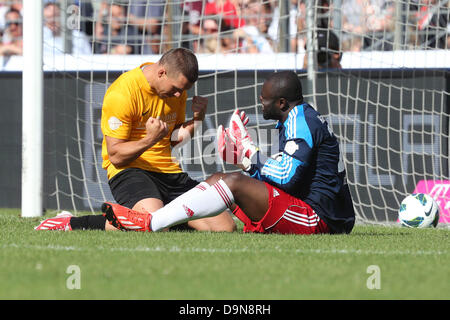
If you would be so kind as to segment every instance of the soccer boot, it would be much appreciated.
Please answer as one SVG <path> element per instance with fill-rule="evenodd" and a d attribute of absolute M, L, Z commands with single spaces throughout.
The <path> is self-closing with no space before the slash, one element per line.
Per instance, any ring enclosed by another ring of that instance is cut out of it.
<path fill-rule="evenodd" d="M 102 206 L 102 210 L 103 214 L 112 226 L 118 229 L 125 231 L 151 231 L 151 226 L 150 224 L 152 216 L 151 214 L 138 212 L 125 207 L 118 204 L 113 204 L 108 202 L 104 202 Z"/>
<path fill-rule="evenodd" d="M 38 230 L 56 230 L 71 231 L 72 229 L 70 224 L 70 220 L 73 216 L 72 214 L 66 211 L 64 211 L 52 218 L 47 219 L 43 221 L 37 226 L 33 229 Z"/>

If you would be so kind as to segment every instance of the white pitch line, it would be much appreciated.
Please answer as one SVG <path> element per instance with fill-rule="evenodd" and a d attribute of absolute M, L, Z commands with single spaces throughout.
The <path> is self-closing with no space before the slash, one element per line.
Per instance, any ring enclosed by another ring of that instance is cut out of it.
<path fill-rule="evenodd" d="M 450 251 L 420 250 L 416 251 L 408 250 L 384 251 L 380 250 L 346 249 L 289 249 L 277 247 L 261 249 L 244 247 L 245 248 L 202 248 L 190 247 L 184 248 L 175 246 L 169 247 L 160 247 L 162 246 L 148 247 L 141 246 L 135 247 L 104 247 L 100 246 L 90 247 L 63 246 L 59 245 L 49 245 L 45 246 L 39 245 L 13 244 L 2 244 L 0 247 L 2 249 L 12 248 L 19 249 L 42 250 L 65 251 L 84 251 L 88 252 L 94 250 L 114 252 L 138 252 L 187 253 L 280 253 L 303 254 L 326 254 L 349 255 L 436 255 L 448 255 Z"/>

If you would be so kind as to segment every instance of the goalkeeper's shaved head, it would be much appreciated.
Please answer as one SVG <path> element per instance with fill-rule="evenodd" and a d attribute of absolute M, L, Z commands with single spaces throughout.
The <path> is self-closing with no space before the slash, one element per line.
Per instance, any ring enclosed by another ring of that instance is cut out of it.
<path fill-rule="evenodd" d="M 260 98 L 263 109 L 263 115 L 264 119 L 282 120 L 286 118 L 289 111 L 297 105 L 303 103 L 302 86 L 297 74 L 291 71 L 281 71 L 283 72 L 271 73 L 265 81 L 262 87 Z"/>
<path fill-rule="evenodd" d="M 296 73 L 289 71 L 284 71 L 278 72 L 272 74 L 266 79 L 265 84 L 269 84 L 273 99 L 274 98 L 285 98 L 289 102 L 303 102 L 302 88 L 301 83 Z"/>

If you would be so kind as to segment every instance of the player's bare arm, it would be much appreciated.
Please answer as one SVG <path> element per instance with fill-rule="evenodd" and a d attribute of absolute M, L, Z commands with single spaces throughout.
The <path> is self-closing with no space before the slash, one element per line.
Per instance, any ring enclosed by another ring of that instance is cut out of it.
<path fill-rule="evenodd" d="M 168 128 L 166 123 L 159 119 L 150 117 L 146 123 L 146 136 L 139 140 L 133 141 L 114 138 L 109 136 L 105 136 L 106 144 L 109 158 L 112 164 L 117 167 L 121 167 L 130 163 L 136 159 L 144 152 L 165 137 L 168 133 Z"/>
<path fill-rule="evenodd" d="M 205 117 L 207 108 L 208 100 L 207 98 L 199 96 L 194 96 L 192 100 L 192 106 L 191 106 L 193 113 L 193 118 L 190 120 L 176 127 L 172 134 L 171 141 L 172 147 L 182 142 L 186 142 L 194 136 L 194 133 L 198 123 L 203 121 Z"/>

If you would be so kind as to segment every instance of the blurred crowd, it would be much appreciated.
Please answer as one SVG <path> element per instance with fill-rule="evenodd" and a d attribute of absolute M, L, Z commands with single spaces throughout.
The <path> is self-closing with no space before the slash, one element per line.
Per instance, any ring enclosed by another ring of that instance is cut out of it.
<path fill-rule="evenodd" d="M 247 53 L 302 52 L 306 50 L 307 34 L 306 17 L 307 5 L 305 0 L 209 0 L 197 1 L 131 0 L 44 0 L 44 27 L 43 31 L 44 53 L 99 54 L 159 54 L 170 47 L 183 46 L 191 49 L 198 53 Z M 344 51 L 384 51 L 400 49 L 450 49 L 450 26 L 449 22 L 450 0 L 412 0 L 408 1 L 380 0 L 318 0 L 314 3 L 316 16 L 316 30 L 327 33 L 326 39 L 327 43 L 331 34 L 335 44 L 331 50 Z M 23 0 L 0 0 L 0 55 L 22 55 L 22 26 Z M 323 47 L 319 42 L 319 50 Z"/>

